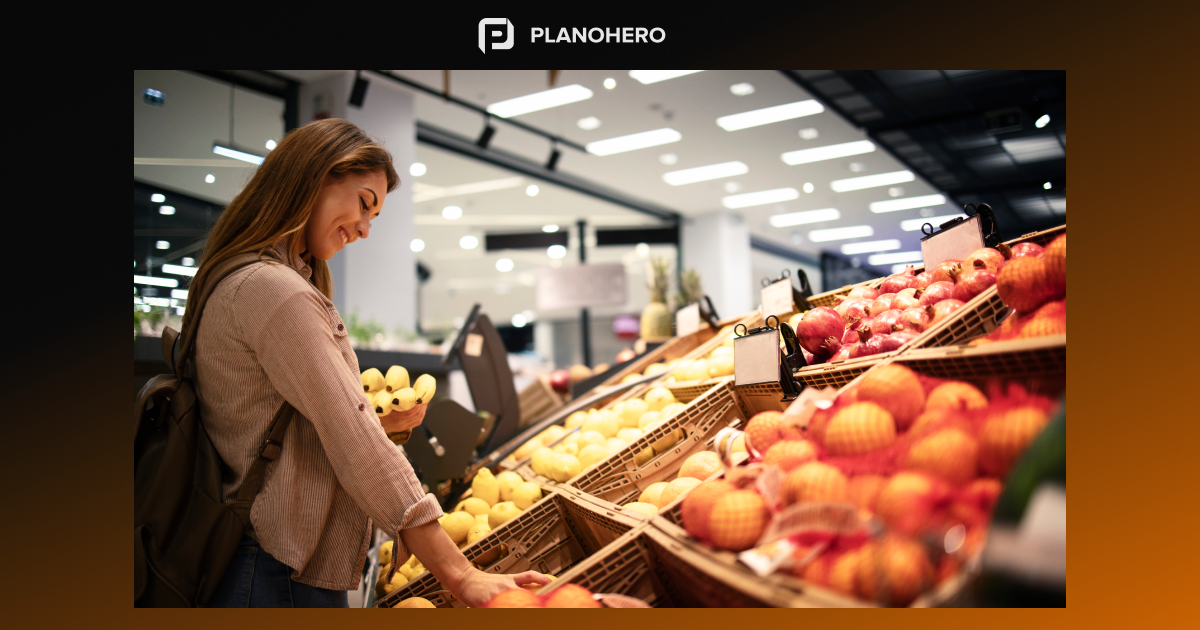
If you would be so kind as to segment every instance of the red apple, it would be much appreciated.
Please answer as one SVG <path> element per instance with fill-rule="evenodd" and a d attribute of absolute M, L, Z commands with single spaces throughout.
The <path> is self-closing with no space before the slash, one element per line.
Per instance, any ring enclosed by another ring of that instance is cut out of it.
<path fill-rule="evenodd" d="M 554 371 L 551 375 L 550 380 L 551 388 L 556 392 L 565 394 L 570 392 L 571 379 L 569 371 L 564 369 Z"/>

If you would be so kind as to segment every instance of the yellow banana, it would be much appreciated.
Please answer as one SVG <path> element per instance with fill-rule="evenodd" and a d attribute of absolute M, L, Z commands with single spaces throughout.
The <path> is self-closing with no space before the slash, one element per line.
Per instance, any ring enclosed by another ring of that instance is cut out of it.
<path fill-rule="evenodd" d="M 364 392 L 376 392 L 384 389 L 385 385 L 385 381 L 381 372 L 377 368 L 372 368 L 362 372 L 361 376 Z"/>
<path fill-rule="evenodd" d="M 392 395 L 387 392 L 381 391 L 376 393 L 372 402 L 375 413 L 379 416 L 382 417 L 387 415 L 393 411 L 392 399 Z"/>
<path fill-rule="evenodd" d="M 410 381 L 408 371 L 403 366 L 394 365 L 389 368 L 385 377 L 385 387 L 386 391 L 393 392 L 410 387 Z"/>
<path fill-rule="evenodd" d="M 391 404 L 395 411 L 403 412 L 411 410 L 417 405 L 417 399 L 414 389 L 405 387 L 390 394 Z"/>
<path fill-rule="evenodd" d="M 417 404 L 426 404 L 430 402 L 436 391 L 436 382 L 433 376 L 429 374 L 422 374 L 415 382 L 412 388 L 416 394 L 417 398 Z"/>

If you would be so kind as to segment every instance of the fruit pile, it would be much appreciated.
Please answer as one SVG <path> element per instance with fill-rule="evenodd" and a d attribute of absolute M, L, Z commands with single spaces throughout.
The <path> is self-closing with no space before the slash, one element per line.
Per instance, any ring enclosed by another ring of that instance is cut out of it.
<path fill-rule="evenodd" d="M 489 469 L 484 468 L 478 472 L 472 482 L 471 496 L 459 502 L 451 513 L 444 515 L 439 521 L 449 537 L 461 548 L 468 546 L 528 508 L 542 498 L 541 488 L 535 483 L 527 481 L 516 472 L 506 471 L 494 476 Z"/>
<path fill-rule="evenodd" d="M 656 482 L 648 486 L 635 501 L 627 503 L 624 507 L 652 516 L 671 503 L 677 498 L 700 484 L 714 474 L 722 470 L 720 458 L 716 453 L 709 451 L 701 451 L 690 456 L 685 460 L 675 479 L 669 482 Z"/>
<path fill-rule="evenodd" d="M 1000 326 L 988 336 L 972 341 L 970 345 L 979 345 L 993 342 L 1062 334 L 1066 334 L 1066 235 L 1062 234 L 1044 248 L 1028 243 L 1013 247 L 1013 257 L 1000 270 L 996 278 L 997 291 L 1001 299 L 1017 312 L 1004 320 Z"/>
<path fill-rule="evenodd" d="M 723 479 L 701 483 L 682 500 L 681 517 L 687 532 L 719 549 L 742 551 L 753 548 L 771 522 L 819 505 L 840 504 L 854 506 L 863 522 L 875 518 L 883 523 L 887 534 L 875 540 L 865 536 L 792 536 L 794 575 L 852 596 L 894 605 L 906 605 L 924 591 L 956 573 L 962 561 L 980 551 L 991 511 L 1011 468 L 1047 423 L 1056 402 L 1013 385 L 990 384 L 987 395 L 969 383 L 928 378 L 896 363 L 872 368 L 853 389 L 843 390 L 829 408 L 816 410 L 804 431 L 785 422 L 779 412 L 762 412 L 750 420 L 743 435 L 752 460 L 763 474 L 750 490 Z M 959 542 L 955 553 L 928 553 L 922 537 L 941 542 L 953 531 Z M 761 482 L 774 467 L 775 485 Z"/>
<path fill-rule="evenodd" d="M 415 555 L 411 555 L 405 563 L 399 567 L 390 582 L 386 581 L 391 568 L 391 563 L 394 556 L 394 541 L 389 540 L 384 542 L 379 551 L 378 558 L 380 568 L 375 586 L 375 594 L 378 599 L 399 589 L 426 570 Z"/>
<path fill-rule="evenodd" d="M 488 608 L 600 608 L 604 607 L 594 598 L 592 591 L 574 584 L 565 584 L 544 597 L 532 592 L 544 585 L 534 585 L 530 588 L 512 589 L 503 592 L 497 595 L 483 607 Z"/>
<path fill-rule="evenodd" d="M 374 409 L 377 416 L 382 417 L 394 412 L 406 412 L 421 404 L 428 404 L 436 392 L 436 381 L 431 374 L 423 374 L 410 385 L 410 378 L 407 369 L 401 366 L 392 365 L 385 375 L 375 368 L 371 368 L 361 373 L 361 380 L 367 404 Z"/>

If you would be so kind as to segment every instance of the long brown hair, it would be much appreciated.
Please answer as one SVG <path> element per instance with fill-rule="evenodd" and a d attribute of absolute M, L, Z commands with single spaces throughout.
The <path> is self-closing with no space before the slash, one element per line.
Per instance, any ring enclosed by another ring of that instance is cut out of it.
<path fill-rule="evenodd" d="M 246 186 L 227 206 L 209 234 L 198 270 L 190 285 L 191 290 L 196 291 L 207 281 L 210 270 L 222 261 L 246 252 L 257 252 L 260 257 L 287 237 L 304 230 L 313 210 L 322 183 L 327 175 L 339 176 L 349 172 L 382 170 L 386 175 L 388 193 L 401 183 L 393 166 L 391 154 L 373 141 L 356 125 L 342 119 L 323 119 L 291 131 L 265 159 Z M 332 279 L 326 262 L 306 255 L 303 260 L 312 268 L 312 283 L 331 300 L 333 293 Z M 288 260 L 300 255 L 301 238 L 292 238 L 289 243 Z M 189 326 L 194 311 L 187 309 L 182 326 Z"/>

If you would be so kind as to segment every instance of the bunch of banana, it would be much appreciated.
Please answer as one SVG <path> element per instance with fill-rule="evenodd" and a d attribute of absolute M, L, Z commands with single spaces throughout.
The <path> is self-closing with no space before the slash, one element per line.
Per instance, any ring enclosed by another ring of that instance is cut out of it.
<path fill-rule="evenodd" d="M 378 416 L 385 416 L 394 411 L 406 412 L 420 404 L 428 404 L 436 392 L 436 382 L 433 376 L 424 374 L 417 378 L 410 388 L 409 372 L 403 367 L 395 365 L 388 369 L 386 376 L 377 369 L 372 368 L 362 372 L 361 377 L 365 396 Z"/>

